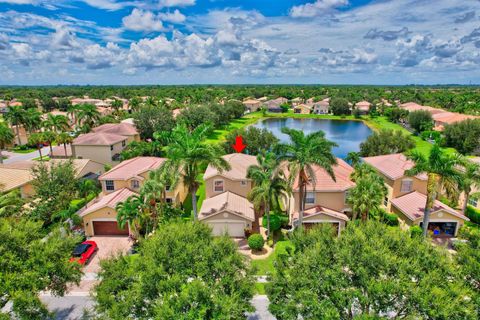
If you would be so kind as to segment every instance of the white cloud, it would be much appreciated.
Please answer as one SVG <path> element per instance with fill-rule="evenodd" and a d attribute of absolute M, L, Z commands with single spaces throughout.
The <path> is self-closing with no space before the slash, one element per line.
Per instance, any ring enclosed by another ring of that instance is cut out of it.
<path fill-rule="evenodd" d="M 159 16 L 149 11 L 145 11 L 135 8 L 130 15 L 123 18 L 122 21 L 125 28 L 130 30 L 137 31 L 163 31 L 163 24 Z"/>
<path fill-rule="evenodd" d="M 110 10 L 118 10 L 132 3 L 122 2 L 118 2 L 114 0 L 80 0 L 91 6 L 96 8 Z"/>
<path fill-rule="evenodd" d="M 196 1 L 197 0 L 160 0 L 159 2 L 159 6 L 162 7 L 182 7 L 195 5 Z"/>
<path fill-rule="evenodd" d="M 178 24 L 184 22 L 186 19 L 185 15 L 184 15 L 177 9 L 176 8 L 173 12 L 159 13 L 159 17 L 163 20 L 169 22 Z"/>
<path fill-rule="evenodd" d="M 337 8 L 348 5 L 348 0 L 316 0 L 315 2 L 302 5 L 294 6 L 290 9 L 290 15 L 295 18 L 303 18 L 314 17 L 322 14 L 327 13 Z"/>

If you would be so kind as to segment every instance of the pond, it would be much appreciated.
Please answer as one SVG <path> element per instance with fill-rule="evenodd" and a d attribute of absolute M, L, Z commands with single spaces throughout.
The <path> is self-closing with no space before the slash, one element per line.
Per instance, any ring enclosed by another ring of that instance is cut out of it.
<path fill-rule="evenodd" d="M 339 145 L 332 150 L 337 157 L 344 159 L 350 151 L 358 152 L 360 149 L 360 143 L 364 141 L 373 131 L 361 121 L 341 120 L 319 119 L 278 118 L 270 118 L 259 122 L 253 125 L 258 128 L 264 128 L 270 131 L 283 142 L 289 142 L 289 137 L 280 131 L 284 127 L 300 130 L 307 134 L 321 130 L 324 131 L 327 139 Z"/>

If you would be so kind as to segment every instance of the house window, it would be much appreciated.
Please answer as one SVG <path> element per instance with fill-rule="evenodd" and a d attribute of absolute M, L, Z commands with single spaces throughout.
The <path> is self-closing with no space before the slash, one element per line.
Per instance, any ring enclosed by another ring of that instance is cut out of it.
<path fill-rule="evenodd" d="M 241 182 L 241 186 L 247 186 L 247 181 L 246 180 L 242 180 Z"/>
<path fill-rule="evenodd" d="M 170 204 L 173 203 L 173 199 L 171 198 L 167 198 L 165 199 L 166 203 Z"/>
<path fill-rule="evenodd" d="M 125 147 L 126 143 L 125 139 L 123 142 L 122 140 L 122 147 Z"/>
<path fill-rule="evenodd" d="M 166 185 L 165 190 L 166 191 L 170 191 L 171 186 L 170 185 Z"/>
<path fill-rule="evenodd" d="M 113 152 L 114 147 L 112 144 L 110 147 L 111 152 L 112 150 Z"/>
<path fill-rule="evenodd" d="M 138 180 L 132 180 L 131 183 L 131 187 L 134 189 L 138 189 L 140 187 L 139 182 Z"/>
<path fill-rule="evenodd" d="M 386 208 L 388 206 L 388 202 L 389 200 L 387 195 L 386 197 L 384 197 L 383 203 Z"/>
<path fill-rule="evenodd" d="M 314 204 L 315 202 L 315 193 L 313 192 L 307 192 L 306 195 L 305 203 L 308 204 Z"/>
<path fill-rule="evenodd" d="M 470 198 L 469 197 L 468 204 L 474 207 L 477 207 L 478 203 L 478 199 L 476 198 L 472 198 L 474 197 Z"/>
<path fill-rule="evenodd" d="M 223 192 L 224 190 L 224 181 L 222 180 L 215 180 L 214 183 L 214 191 L 217 192 Z"/>
<path fill-rule="evenodd" d="M 106 180 L 105 183 L 105 187 L 107 191 L 113 191 L 114 189 L 114 181 L 112 180 Z"/>
<path fill-rule="evenodd" d="M 350 191 L 348 190 L 346 190 L 345 193 L 344 203 L 347 204 Z"/>
<path fill-rule="evenodd" d="M 401 192 L 408 192 L 412 191 L 413 184 L 413 180 L 408 180 L 404 179 L 406 180 L 402 180 L 401 185 Z"/>

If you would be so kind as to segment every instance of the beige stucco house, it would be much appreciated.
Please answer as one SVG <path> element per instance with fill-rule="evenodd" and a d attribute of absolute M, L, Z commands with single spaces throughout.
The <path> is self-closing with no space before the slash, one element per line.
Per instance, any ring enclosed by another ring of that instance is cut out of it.
<path fill-rule="evenodd" d="M 316 102 L 312 102 L 313 109 L 313 113 L 316 114 L 328 114 L 330 111 L 329 98 L 326 98 L 326 99 Z"/>
<path fill-rule="evenodd" d="M 355 183 L 351 181 L 350 176 L 355 170 L 343 160 L 338 157 L 337 164 L 332 168 L 335 175 L 334 181 L 327 172 L 322 168 L 314 166 L 315 179 L 316 183 L 308 183 L 307 190 L 303 224 L 310 228 L 312 223 L 322 223 L 326 222 L 331 223 L 340 230 L 345 227 L 345 224 L 349 219 L 347 215 L 351 210 L 346 201 L 349 189 L 354 187 Z M 293 187 L 293 194 L 287 206 L 290 217 L 290 221 L 293 226 L 297 226 L 299 222 L 298 218 L 300 209 L 300 191 L 298 178 L 296 178 Z"/>
<path fill-rule="evenodd" d="M 294 105 L 293 111 L 294 113 L 299 114 L 309 114 L 311 113 L 313 108 L 312 107 L 311 105 L 303 104 L 299 104 L 295 106 Z"/>
<path fill-rule="evenodd" d="M 206 198 L 203 202 L 199 215 L 199 220 L 211 225 L 214 235 L 221 235 L 226 233 L 233 237 L 243 237 L 245 233 L 245 229 L 253 229 L 258 232 L 258 218 L 252 204 L 247 199 L 248 194 L 252 188 L 252 181 L 247 178 L 247 171 L 250 166 L 258 164 L 256 157 L 240 153 L 236 153 L 222 156 L 230 165 L 231 169 L 220 172 L 212 166 L 208 166 L 203 177 L 205 182 Z"/>
<path fill-rule="evenodd" d="M 149 176 L 150 172 L 159 168 L 164 162 L 166 158 L 152 157 L 137 157 L 122 162 L 98 178 L 102 186 L 102 193 L 83 208 L 77 213 L 82 217 L 84 228 L 87 236 L 100 235 L 129 235 L 129 228 L 120 229 L 116 223 L 117 213 L 115 209 L 117 204 L 124 201 L 129 197 L 138 194 L 142 186 Z M 187 190 L 181 182 L 174 189 L 166 188 L 165 192 L 166 202 L 180 206 L 187 194 Z"/>
<path fill-rule="evenodd" d="M 93 128 L 92 131 L 98 133 L 102 133 L 100 132 L 119 135 L 128 137 L 127 142 L 129 143 L 133 141 L 140 141 L 140 136 L 134 125 L 126 122 L 119 123 L 109 123 Z"/>
<path fill-rule="evenodd" d="M 244 100 L 243 103 L 246 109 L 250 112 L 254 112 L 258 111 L 261 107 L 262 106 L 262 102 L 258 100 L 254 99 L 246 99 L 248 100 Z"/>
<path fill-rule="evenodd" d="M 421 225 L 423 218 L 423 211 L 426 202 L 427 184 L 427 176 L 424 174 L 413 176 L 407 176 L 405 172 L 413 167 L 414 163 L 401 153 L 363 158 L 364 162 L 372 166 L 379 174 L 383 179 L 387 188 L 387 195 L 384 200 L 383 204 L 387 211 L 396 213 L 404 224 L 409 226 L 414 225 Z M 432 234 L 436 236 L 456 236 L 459 227 L 468 219 L 462 214 L 437 200 L 431 218 L 431 223 L 428 228 L 433 232 L 437 230 L 439 234 Z"/>

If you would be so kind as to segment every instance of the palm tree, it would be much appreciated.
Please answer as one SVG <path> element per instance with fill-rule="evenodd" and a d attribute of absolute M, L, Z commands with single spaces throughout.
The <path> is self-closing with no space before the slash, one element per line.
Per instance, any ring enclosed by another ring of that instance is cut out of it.
<path fill-rule="evenodd" d="M 355 166 L 360 163 L 361 159 L 360 154 L 359 152 L 349 152 L 346 157 L 345 160 L 350 164 L 353 166 Z"/>
<path fill-rule="evenodd" d="M 43 145 L 44 139 L 43 133 L 32 133 L 28 138 L 28 144 L 31 145 L 35 145 L 38 151 L 39 151 L 40 159 L 41 161 L 42 159 L 42 154 L 41 149 Z"/>
<path fill-rule="evenodd" d="M 55 132 L 51 131 L 45 131 L 42 133 L 43 141 L 48 143 L 49 144 L 50 152 L 51 156 L 53 153 L 53 149 L 52 145 L 54 141 L 55 142 L 57 138 L 57 134 Z"/>
<path fill-rule="evenodd" d="M 252 202 L 257 209 L 263 208 L 267 219 L 267 237 L 270 237 L 270 209 L 277 204 L 278 207 L 279 198 L 283 196 L 286 197 L 288 190 L 288 183 L 284 173 L 280 168 L 278 163 L 273 153 L 267 153 L 264 158 L 261 154 L 257 156 L 258 165 L 253 165 L 248 168 L 247 174 L 247 178 L 252 179 L 254 186 L 248 195 L 248 199 Z"/>
<path fill-rule="evenodd" d="M 472 188 L 480 188 L 480 165 L 466 158 L 462 158 L 462 177 L 461 182 L 459 186 L 460 190 L 464 192 L 464 201 L 462 209 L 463 213 L 465 214 L 472 190 Z"/>
<path fill-rule="evenodd" d="M 143 185 L 139 193 L 144 197 L 146 203 L 148 204 L 152 211 L 153 229 L 155 230 L 157 226 L 158 220 L 157 203 L 160 202 L 162 209 L 165 202 L 165 192 L 167 186 L 171 185 L 171 178 L 167 177 L 161 170 L 154 170 L 149 173 L 149 178 Z M 162 214 L 162 212 L 159 213 Z"/>
<path fill-rule="evenodd" d="M 131 196 L 124 201 L 117 204 L 115 208 L 117 212 L 117 220 L 118 224 L 121 229 L 125 228 L 126 224 L 128 223 L 135 239 L 138 239 L 140 235 L 139 233 L 141 225 L 143 218 L 143 202 L 141 198 L 137 196 Z"/>
<path fill-rule="evenodd" d="M 63 144 L 65 153 L 65 157 L 68 157 L 67 152 L 67 144 L 71 144 L 73 141 L 73 137 L 69 134 L 65 132 L 61 132 L 61 133 L 57 135 L 56 140 L 57 144 Z"/>
<path fill-rule="evenodd" d="M 355 167 L 355 172 L 351 174 L 351 179 L 356 183 L 355 187 L 351 188 L 346 201 L 351 205 L 353 213 L 353 220 L 357 219 L 358 212 L 360 213 L 363 221 L 368 219 L 370 212 L 379 209 L 384 199 L 387 192 L 383 179 L 377 174 L 373 168 L 366 164 L 360 164 Z"/>
<path fill-rule="evenodd" d="M 26 130 L 30 133 L 40 129 L 42 121 L 41 117 L 41 113 L 36 109 L 32 108 L 25 110 L 25 117 L 23 123 L 24 126 Z"/>
<path fill-rule="evenodd" d="M 2 152 L 6 147 L 8 145 L 14 142 L 14 134 L 12 130 L 7 125 L 2 122 L 0 122 L 0 164 L 3 164 L 3 156 Z"/>
<path fill-rule="evenodd" d="M 24 110 L 22 106 L 9 106 L 8 111 L 4 116 L 7 121 L 11 126 L 15 126 L 16 128 L 16 133 L 18 141 L 18 145 L 20 146 L 21 145 L 21 141 L 19 127 L 24 123 L 26 115 L 26 113 L 25 108 Z"/>
<path fill-rule="evenodd" d="M 62 115 L 55 115 L 48 113 L 47 118 L 43 123 L 43 127 L 58 133 L 58 132 L 66 130 L 70 129 L 69 128 L 68 118 Z"/>
<path fill-rule="evenodd" d="M 316 179 L 314 166 L 317 166 L 325 170 L 331 178 L 335 181 L 335 175 L 333 171 L 333 166 L 338 162 L 332 151 L 332 147 L 337 146 L 337 144 L 326 139 L 323 131 L 320 131 L 306 135 L 302 131 L 288 128 L 282 128 L 282 132 L 289 135 L 291 142 L 277 145 L 276 150 L 280 161 L 287 161 L 290 174 L 294 175 L 298 175 L 299 196 L 300 200 L 299 221 L 300 226 L 302 225 L 305 206 L 307 184 L 311 184 L 314 188 L 316 184 Z"/>
<path fill-rule="evenodd" d="M 178 173 L 175 177 L 171 187 L 174 188 L 179 181 L 178 177 L 181 176 L 183 184 L 187 187 L 192 197 L 192 204 L 194 215 L 194 220 L 198 220 L 197 211 L 197 198 L 196 194 L 201 183 L 202 168 L 210 165 L 220 171 L 229 170 L 230 166 L 226 160 L 222 158 L 223 150 L 219 145 L 204 143 L 210 128 L 206 124 L 195 128 L 191 133 L 185 125 L 178 125 L 172 132 L 172 141 L 165 149 L 166 155 L 168 159 L 162 164 L 162 172 L 167 173 Z"/>
<path fill-rule="evenodd" d="M 423 173 L 427 173 L 427 198 L 424 210 L 423 227 L 423 232 L 424 238 L 427 234 L 430 212 L 441 189 L 445 190 L 451 194 L 454 193 L 458 186 L 461 182 L 462 174 L 457 168 L 461 161 L 457 156 L 450 155 L 446 153 L 439 146 L 435 144 L 432 148 L 428 157 L 417 151 L 413 151 L 408 157 L 415 162 L 414 167 L 406 171 L 406 175 L 413 176 Z"/>
<path fill-rule="evenodd" d="M 78 122 L 78 114 L 80 111 L 80 110 L 78 105 L 69 105 L 67 109 L 67 114 L 71 117 L 73 125 L 78 125 L 77 120 Z"/>
<path fill-rule="evenodd" d="M 95 105 L 89 104 L 84 104 L 79 106 L 78 119 L 79 123 L 82 125 L 86 125 L 91 128 L 94 126 L 95 122 L 99 120 L 100 118 L 100 114 Z"/>

